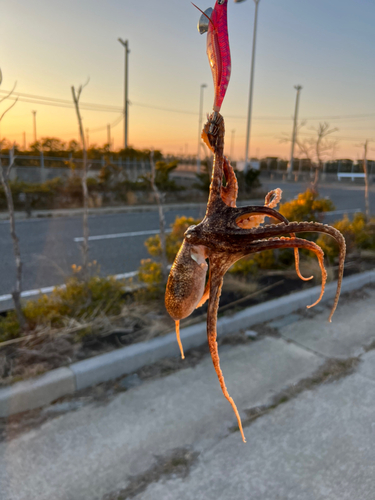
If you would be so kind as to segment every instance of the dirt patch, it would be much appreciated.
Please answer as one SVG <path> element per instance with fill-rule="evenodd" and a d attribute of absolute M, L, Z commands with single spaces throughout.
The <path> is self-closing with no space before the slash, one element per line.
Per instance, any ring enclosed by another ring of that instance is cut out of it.
<path fill-rule="evenodd" d="M 186 478 L 190 471 L 197 461 L 199 453 L 187 448 L 180 448 L 174 450 L 165 456 L 156 456 L 156 464 L 143 473 L 136 476 L 129 477 L 129 484 L 125 489 L 105 495 L 102 500 L 128 500 L 145 491 L 149 485 L 164 479 Z"/>

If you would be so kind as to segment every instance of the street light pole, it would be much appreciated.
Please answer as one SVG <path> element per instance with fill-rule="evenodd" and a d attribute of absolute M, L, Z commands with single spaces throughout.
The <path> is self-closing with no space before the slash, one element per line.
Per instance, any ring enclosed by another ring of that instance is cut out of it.
<path fill-rule="evenodd" d="M 128 40 L 124 41 L 120 38 L 117 40 L 124 46 L 125 50 L 125 64 L 124 87 L 124 149 L 128 148 L 128 55 L 130 51 L 128 47 Z"/>
<path fill-rule="evenodd" d="M 254 21 L 253 40 L 252 50 L 251 69 L 250 79 L 249 102 L 248 108 L 247 129 L 246 138 L 245 161 L 245 168 L 247 168 L 249 157 L 250 136 L 251 128 L 252 101 L 253 95 L 254 74 L 255 60 L 256 39 L 257 29 L 258 5 L 261 0 L 254 0 L 255 4 L 255 14 Z M 243 0 L 235 0 L 237 3 Z"/>
<path fill-rule="evenodd" d="M 34 144 L 37 140 L 37 136 L 36 125 L 36 115 L 37 111 L 32 111 L 33 115 L 33 119 L 34 135 Z"/>
<path fill-rule="evenodd" d="M 302 86 L 301 85 L 297 85 L 293 87 L 295 88 L 297 92 L 296 96 L 295 109 L 294 117 L 293 130 L 292 136 L 291 153 L 291 157 L 289 165 L 287 171 L 287 175 L 288 179 L 291 179 L 293 171 L 294 155 L 294 150 L 296 138 L 297 126 L 298 115 L 299 101 L 300 92 L 302 88 Z"/>
<path fill-rule="evenodd" d="M 200 155 L 201 149 L 201 142 L 202 124 L 203 104 L 203 95 L 204 89 L 208 86 L 205 84 L 201 84 L 200 89 L 200 96 L 199 113 L 199 117 L 198 138 L 198 142 L 197 163 L 197 171 L 198 175 L 200 173 L 201 163 Z"/>

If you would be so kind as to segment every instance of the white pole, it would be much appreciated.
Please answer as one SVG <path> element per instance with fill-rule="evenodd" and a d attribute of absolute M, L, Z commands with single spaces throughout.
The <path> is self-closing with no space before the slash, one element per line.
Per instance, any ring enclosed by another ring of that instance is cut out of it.
<path fill-rule="evenodd" d="M 124 86 L 124 149 L 127 149 L 128 145 L 128 88 L 128 54 L 130 53 L 128 40 L 125 41 L 118 37 L 118 41 L 124 46 L 125 50 L 125 63 Z"/>
<path fill-rule="evenodd" d="M 297 124 L 298 116 L 299 100 L 300 92 L 303 86 L 297 85 L 293 87 L 295 88 L 297 92 L 296 96 L 295 111 L 294 116 L 293 131 L 292 135 L 291 156 L 290 163 L 287 170 L 287 177 L 290 179 L 292 176 L 293 172 L 294 154 L 294 150 L 296 138 Z"/>
<path fill-rule="evenodd" d="M 200 157 L 201 147 L 201 141 L 202 123 L 203 103 L 203 92 L 205 87 L 206 89 L 207 85 L 205 84 L 201 84 L 200 89 L 200 95 L 199 114 L 199 118 L 198 137 L 198 141 L 197 162 L 197 171 L 198 175 L 200 173 L 201 161 Z"/>
<path fill-rule="evenodd" d="M 249 157 L 250 136 L 251 126 L 252 103 L 253 93 L 254 74 L 255 60 L 256 39 L 257 27 L 258 3 L 259 5 L 260 0 L 254 0 L 255 4 L 255 14 L 254 21 L 253 40 L 252 52 L 251 67 L 250 82 L 249 99 L 248 111 L 247 126 L 246 141 L 245 160 L 245 169 L 247 168 Z"/>

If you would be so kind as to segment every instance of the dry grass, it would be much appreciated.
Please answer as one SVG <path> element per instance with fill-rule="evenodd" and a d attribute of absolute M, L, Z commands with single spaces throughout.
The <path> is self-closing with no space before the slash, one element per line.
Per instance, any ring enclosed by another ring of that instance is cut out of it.
<path fill-rule="evenodd" d="M 108 316 L 102 312 L 94 311 L 92 315 L 78 319 L 70 318 L 63 318 L 64 327 L 60 328 L 54 328 L 50 326 L 37 326 L 33 332 L 27 336 L 2 343 L 0 353 L 0 385 L 6 385 L 38 375 L 61 366 L 66 366 L 76 361 L 113 350 L 119 347 L 133 343 L 149 340 L 172 329 L 173 327 L 169 318 L 157 305 L 135 304 L 123 305 L 121 313 L 115 316 Z"/>

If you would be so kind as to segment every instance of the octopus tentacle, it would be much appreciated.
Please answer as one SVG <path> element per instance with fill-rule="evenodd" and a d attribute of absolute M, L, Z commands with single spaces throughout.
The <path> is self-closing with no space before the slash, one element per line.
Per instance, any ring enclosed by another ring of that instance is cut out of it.
<path fill-rule="evenodd" d="M 236 207 L 236 201 L 238 193 L 238 184 L 236 176 L 232 167 L 227 157 L 224 156 L 224 165 L 223 163 L 224 170 L 224 174 L 226 181 L 226 186 L 221 188 L 221 197 L 223 202 L 227 205 L 234 208 Z"/>
<path fill-rule="evenodd" d="M 223 273 L 214 272 L 216 273 L 211 275 L 210 296 L 207 315 L 207 332 L 209 349 L 216 373 L 217 374 L 222 391 L 225 397 L 231 405 L 236 416 L 239 428 L 242 436 L 243 442 L 246 442 L 242 426 L 241 418 L 235 404 L 226 387 L 223 374 L 220 365 L 220 360 L 218 352 L 217 337 L 217 314 L 223 281 Z"/>
<path fill-rule="evenodd" d="M 258 226 L 264 222 L 266 216 L 250 216 L 249 218 L 236 221 L 238 226 L 244 229 L 250 229 Z M 276 188 L 268 193 L 265 198 L 265 206 L 271 208 L 275 208 L 280 201 L 282 196 L 282 191 L 280 188 Z M 299 278 L 304 281 L 312 280 L 313 276 L 308 277 L 304 277 L 301 273 L 299 265 L 300 260 L 299 255 L 298 248 L 294 248 L 295 266 L 296 272 Z M 291 237 L 296 237 L 292 232 Z"/>
<path fill-rule="evenodd" d="M 257 227 L 264 222 L 266 216 L 257 216 L 251 215 L 246 219 L 242 219 L 236 222 L 238 226 L 244 229 L 250 229 L 254 227 Z M 277 189 L 271 191 L 267 194 L 265 198 L 265 202 L 264 206 L 272 209 L 276 207 L 280 200 L 282 195 L 282 192 L 280 188 L 275 188 Z"/>
<path fill-rule="evenodd" d="M 224 136 L 225 132 L 224 121 L 221 115 L 217 113 L 213 113 L 209 118 L 202 131 L 202 139 L 214 153 L 214 162 L 213 167 L 206 215 L 210 213 L 214 207 L 216 201 L 220 199 L 221 201 L 221 196 L 222 180 L 224 168 L 224 157 L 223 153 L 224 147 Z M 209 131 L 213 122 L 215 123 L 217 130 L 216 136 L 212 135 Z"/>
<path fill-rule="evenodd" d="M 209 277 L 206 284 L 202 297 L 196 307 L 196 309 L 204 305 L 204 303 L 208 300 L 210 292 L 210 277 Z"/>
<path fill-rule="evenodd" d="M 327 273 L 324 264 L 324 252 L 317 244 L 311 241 L 299 238 L 290 238 L 280 237 L 282 238 L 277 238 L 257 241 L 248 246 L 243 250 L 247 252 L 247 255 L 265 250 L 285 248 L 304 249 L 311 251 L 317 256 L 322 275 L 322 280 L 320 296 L 317 301 L 306 307 L 309 308 L 313 307 L 319 303 L 323 296 L 327 279 Z M 336 308 L 337 302 L 333 307 L 330 317 L 331 318 Z"/>
<path fill-rule="evenodd" d="M 317 222 L 291 222 L 287 224 L 283 223 L 276 225 L 269 225 L 251 230 L 241 237 L 241 247 L 243 247 L 246 238 L 248 238 L 249 243 L 260 238 L 271 238 L 283 236 L 300 232 L 310 232 L 327 234 L 335 239 L 339 246 L 339 256 L 338 279 L 336 295 L 335 295 L 333 308 L 329 317 L 329 321 L 331 322 L 333 314 L 337 306 L 339 298 L 343 276 L 344 266 L 346 251 L 346 245 L 345 240 L 341 233 L 336 228 Z"/>
<path fill-rule="evenodd" d="M 185 359 L 185 357 L 183 347 L 180 336 L 180 320 L 175 320 L 175 324 L 176 336 L 179 348 L 180 348 L 181 358 L 184 359 Z"/>

